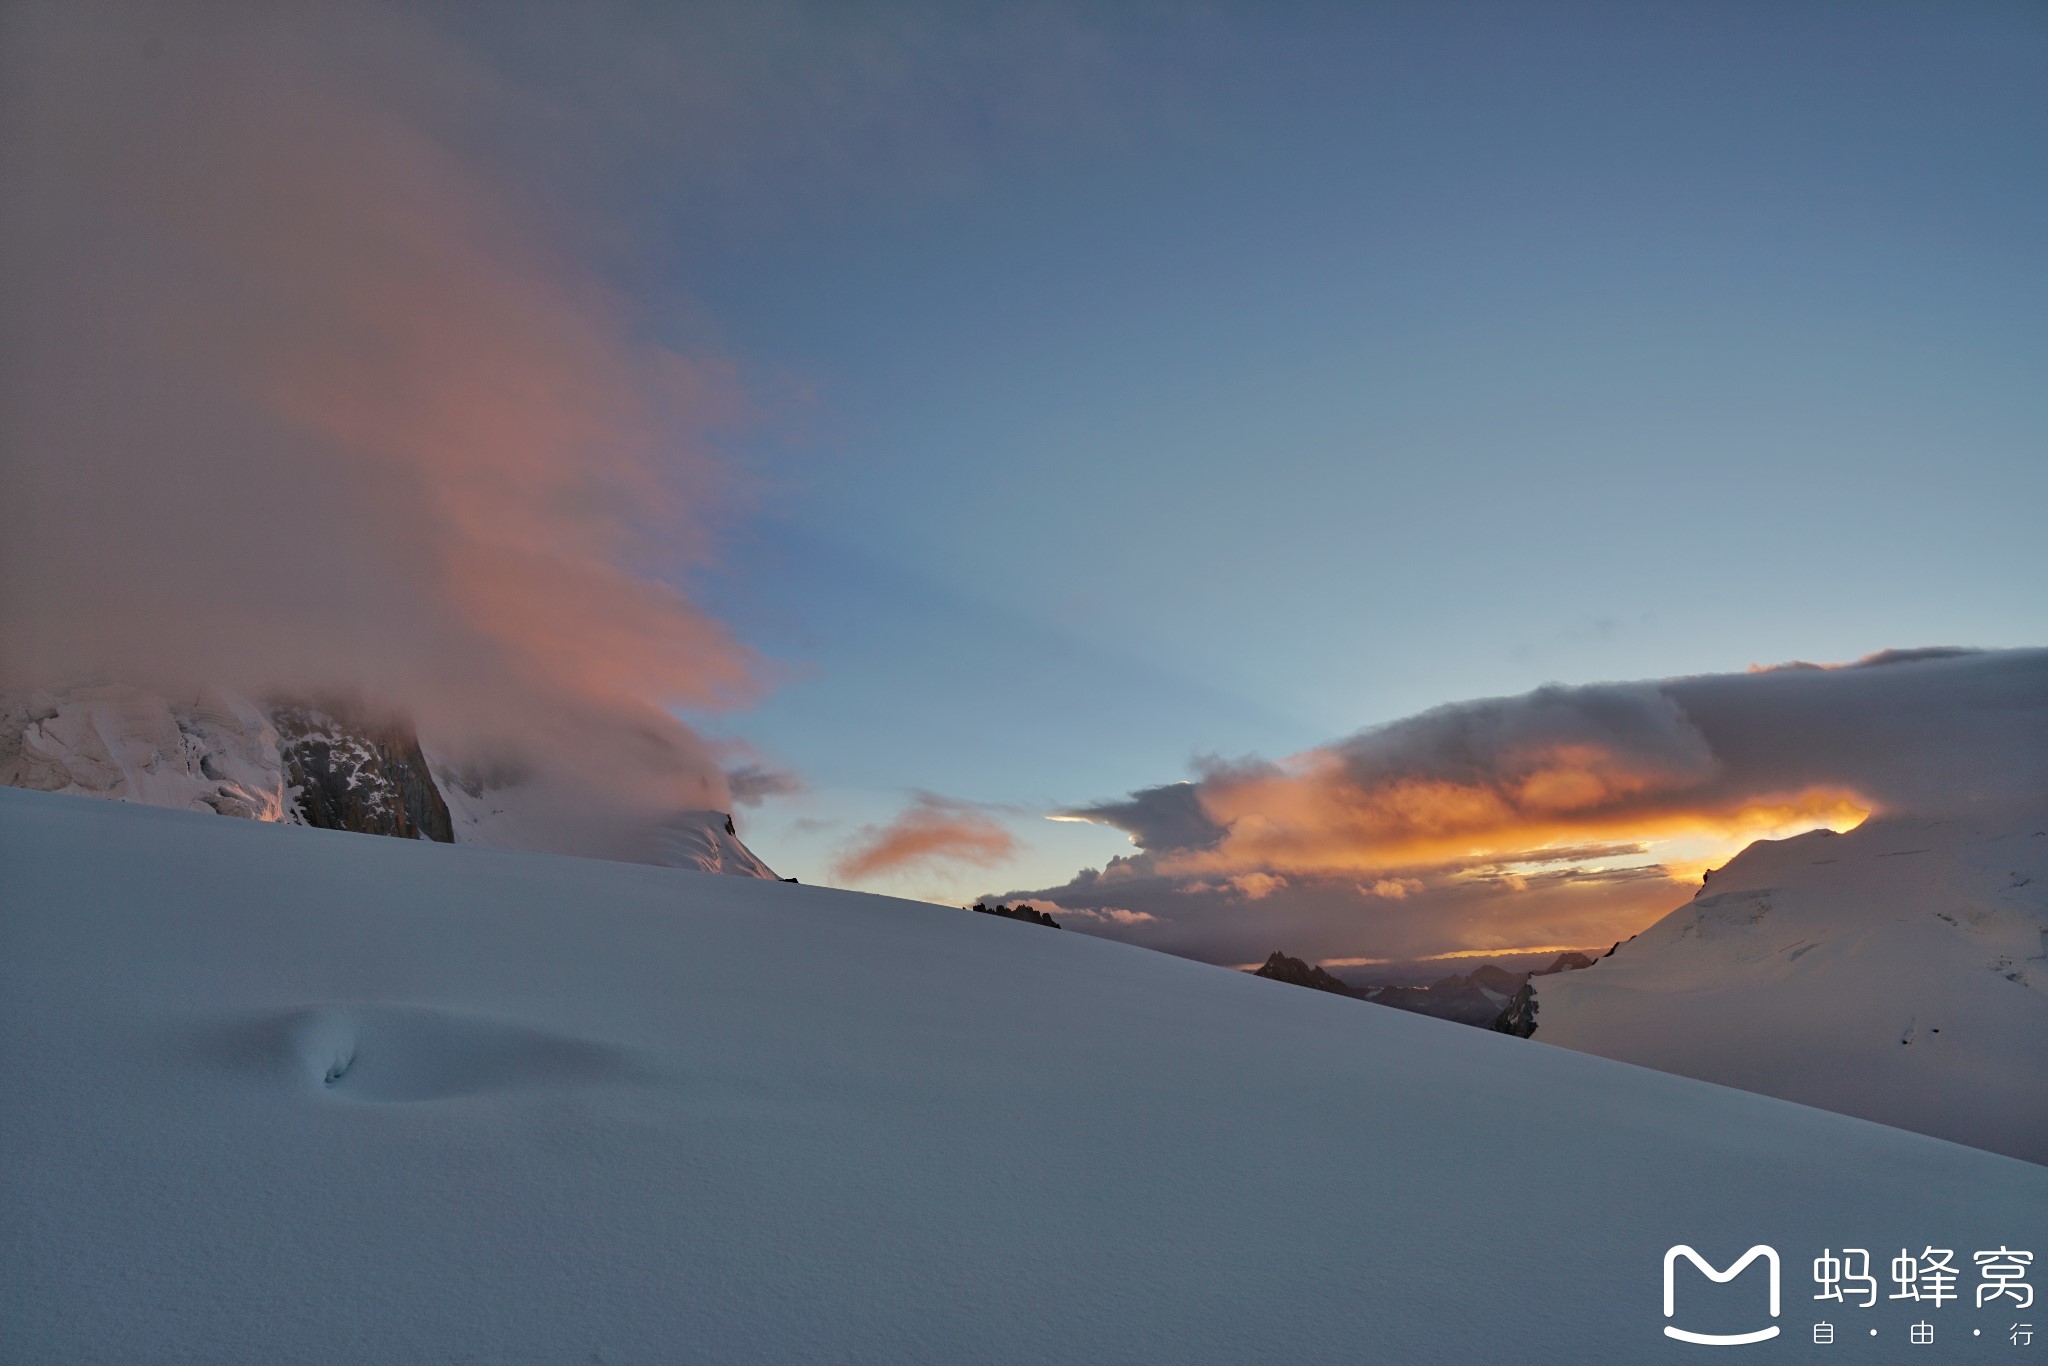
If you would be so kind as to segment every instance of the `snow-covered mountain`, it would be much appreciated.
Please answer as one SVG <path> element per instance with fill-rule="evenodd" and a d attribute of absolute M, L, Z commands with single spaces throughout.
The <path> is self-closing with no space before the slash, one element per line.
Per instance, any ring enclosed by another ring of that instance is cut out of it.
<path fill-rule="evenodd" d="M 437 763 L 436 770 L 451 813 L 456 843 L 554 853 L 768 879 L 777 875 L 740 840 L 733 819 L 726 813 L 708 810 L 649 811 L 620 806 L 600 792 L 560 779 L 543 779 L 521 770 L 480 773 L 451 763 Z"/>
<path fill-rule="evenodd" d="M 2048 803 L 1952 819 L 1876 818 L 1845 834 L 1818 833 L 1753 845 L 1711 876 L 1697 896 L 1587 970 L 1535 980 L 1536 1040 L 1823 1107 L 2041 1162 L 2048 1162 Z"/>
<path fill-rule="evenodd" d="M 281 739 L 266 709 L 247 700 L 206 692 L 175 708 L 156 694 L 120 685 L 97 685 L 0 699 L 0 785 L 116 799 L 186 810 L 201 810 L 271 822 L 293 820 L 293 804 L 285 774 Z"/>
<path fill-rule="evenodd" d="M 839 891 L 612 863 L 350 836 L 39 793 L 0 790 L 0 1356 L 32 1362 L 690 1362 L 1093 1363 L 1649 1363 L 1693 1361 L 1700 1348 L 1666 1338 L 1659 1268 L 1677 1243 L 1724 1267 L 1761 1242 L 1783 1257 L 1783 1315 L 1767 1319 L 1760 1267 L 1723 1287 L 1685 1270 L 1677 1323 L 1708 1332 L 1783 1325 L 1781 1342 L 1804 1343 L 1817 1319 L 1852 1329 L 1859 1363 L 1929 1361 L 1906 1325 L 1931 1316 L 1948 1347 L 2006 1354 L 2004 1307 L 1955 1304 L 1815 1305 L 1807 1269 L 1826 1247 L 1951 1246 L 1969 1278 L 1975 1248 L 2039 1249 L 2048 1169 L 1859 1120 L 991 915 Z"/>
<path fill-rule="evenodd" d="M 649 810 L 619 803 L 598 787 L 510 766 L 487 770 L 464 766 L 425 750 L 407 722 L 343 703 L 290 700 L 266 703 L 214 691 L 176 700 L 123 684 L 97 684 L 0 698 L 0 785 L 374 834 L 582 856 L 761 878 L 776 875 L 740 841 L 730 815 L 706 810 Z"/>

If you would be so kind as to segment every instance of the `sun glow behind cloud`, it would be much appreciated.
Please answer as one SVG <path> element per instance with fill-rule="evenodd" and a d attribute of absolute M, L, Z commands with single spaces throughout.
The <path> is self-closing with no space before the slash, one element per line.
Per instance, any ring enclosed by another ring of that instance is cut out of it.
<path fill-rule="evenodd" d="M 1418 890 L 1396 875 L 1449 864 L 1514 874 L 1569 861 L 1567 856 L 1545 857 L 1546 849 L 1581 847 L 1590 841 L 1635 843 L 1653 861 L 1686 876 L 1684 869 L 1710 866 L 1757 839 L 1775 839 L 1813 829 L 1851 830 L 1871 813 L 1872 802 L 1849 789 L 1823 786 L 1719 806 L 1688 808 L 1676 801 L 1645 807 L 1608 803 L 1581 812 L 1558 810 L 1527 814 L 1503 806 L 1489 789 L 1416 784 L 1366 804 L 1281 781 L 1234 791 L 1215 808 L 1229 819 L 1227 836 L 1213 848 L 1175 853 L 1158 861 L 1159 872 L 1197 876 L 1221 872 L 1235 878 L 1281 874 L 1373 874 L 1371 893 L 1396 899 Z M 1572 865 L 1601 872 L 1625 865 L 1609 858 Z"/>
<path fill-rule="evenodd" d="M 1626 938 L 1698 891 L 1701 876 L 1753 843 L 1819 830 L 1848 831 L 1876 814 L 1949 812 L 2038 790 L 2048 775 L 2048 651 L 1901 651 L 1835 669 L 1801 668 L 1634 683 L 1547 687 L 1521 696 L 1452 704 L 1278 760 L 1199 761 L 1195 778 L 1056 813 L 1121 828 L 1138 848 L 1060 886 L 1006 894 L 1082 907 L 1110 903 L 1154 918 L 1101 928 L 1153 945 L 1225 963 L 1278 947 L 1337 960 L 1519 952 L 1518 945 L 1582 946 Z"/>

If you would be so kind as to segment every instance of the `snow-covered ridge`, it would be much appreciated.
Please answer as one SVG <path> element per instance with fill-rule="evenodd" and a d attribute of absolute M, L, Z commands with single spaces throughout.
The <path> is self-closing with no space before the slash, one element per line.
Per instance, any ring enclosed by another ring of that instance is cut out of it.
<path fill-rule="evenodd" d="M 1 1341 L 10 1360 L 45 1362 L 678 1362 L 1100 1363 L 1516 1363 L 1622 1366 L 1694 1361 L 1700 1349 L 1663 1337 L 1659 1259 L 1681 1242 L 1723 1267 L 1760 1242 L 1783 1254 L 1785 1340 L 1853 1314 L 1861 1364 L 1933 1360 L 1905 1337 L 1922 1306 L 1815 1307 L 1804 1271 L 1823 1248 L 1896 1240 L 2037 1250 L 2048 1169 L 1768 1098 L 1308 991 L 1083 935 L 889 898 L 608 863 L 276 829 L 118 803 L 0 790 L 0 1038 Z M 1690 1278 L 1681 1289 L 1686 1326 L 1754 1328 L 1762 1290 Z M 1934 1314 L 1949 1344 L 2012 1320 L 1966 1301 Z"/>
<path fill-rule="evenodd" d="M 373 834 L 576 855 L 760 878 L 776 875 L 740 841 L 730 815 L 707 810 L 624 809 L 600 791 L 510 767 L 481 772 L 424 749 L 406 722 L 339 704 L 296 699 L 265 703 L 212 690 L 176 700 L 125 684 L 108 683 L 0 697 L 0 785 Z"/>
<path fill-rule="evenodd" d="M 1590 968 L 1535 983 L 1536 1039 L 1847 1113 L 2048 1164 L 2048 802 L 1949 819 L 1877 818 L 1846 834 L 1822 832 L 1753 845 L 1708 879 L 1700 894 Z"/>
<path fill-rule="evenodd" d="M 105 684 L 0 699 L 0 785 L 106 798 L 276 822 L 295 819 L 293 799 L 285 775 L 281 738 L 266 709 L 245 699 L 208 691 L 178 704 L 132 686 Z"/>

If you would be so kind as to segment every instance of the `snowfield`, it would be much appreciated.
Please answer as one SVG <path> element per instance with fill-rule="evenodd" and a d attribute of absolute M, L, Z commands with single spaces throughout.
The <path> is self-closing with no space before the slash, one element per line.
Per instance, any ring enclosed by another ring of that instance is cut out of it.
<path fill-rule="evenodd" d="M 1685 1242 L 1720 1267 L 1762 1242 L 1784 1258 L 1783 1351 L 1812 1349 L 1811 1259 L 1829 1245 L 2041 1249 L 2048 1169 L 1892 1128 L 1033 925 L 886 898 L 655 867 L 379 838 L 10 789 L 0 797 L 0 1352 L 8 1361 L 104 1363 L 878 1363 L 1645 1362 L 1698 1360 L 1702 1349 L 1663 1338 L 1660 1271 L 1666 1248 Z M 1919 1311 L 1887 1303 L 1828 1314 L 1853 1326 L 1857 1362 L 1926 1359 L 1904 1336 Z M 2002 1361 L 2007 1314 L 1962 1303 L 1932 1311 L 1943 1332 Z M 1696 1328 L 1739 1289 L 1693 1277 L 1681 1289 Z M 1755 1328 L 1761 1292 L 1730 1323 Z"/>
<path fill-rule="evenodd" d="M 1814 1105 L 2048 1164 L 2048 808 L 2031 805 L 1954 819 L 1878 818 L 1842 835 L 1819 832 L 1751 846 L 1712 876 L 1699 895 L 1587 970 L 1536 980 L 1537 1040 Z"/>

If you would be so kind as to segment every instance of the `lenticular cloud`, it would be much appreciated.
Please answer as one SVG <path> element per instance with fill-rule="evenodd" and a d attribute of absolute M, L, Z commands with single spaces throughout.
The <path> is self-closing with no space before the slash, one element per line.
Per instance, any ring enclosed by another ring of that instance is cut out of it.
<path fill-rule="evenodd" d="M 1193 782 L 1142 789 L 1125 798 L 1055 813 L 1123 828 L 1140 850 L 1058 886 L 1002 893 L 1080 908 L 1115 905 L 1152 916 L 1129 936 L 1178 952 L 1242 962 L 1278 940 L 1326 955 L 1416 955 L 1512 943 L 1604 943 L 1631 933 L 1697 887 L 1701 874 L 1753 840 L 1854 826 L 1872 813 L 1945 817 L 2018 803 L 2048 788 L 2048 650 L 1961 651 L 1891 651 L 1839 668 L 1808 666 L 1647 682 L 1544 688 L 1519 696 L 1453 704 L 1274 761 L 1208 762 Z"/>

